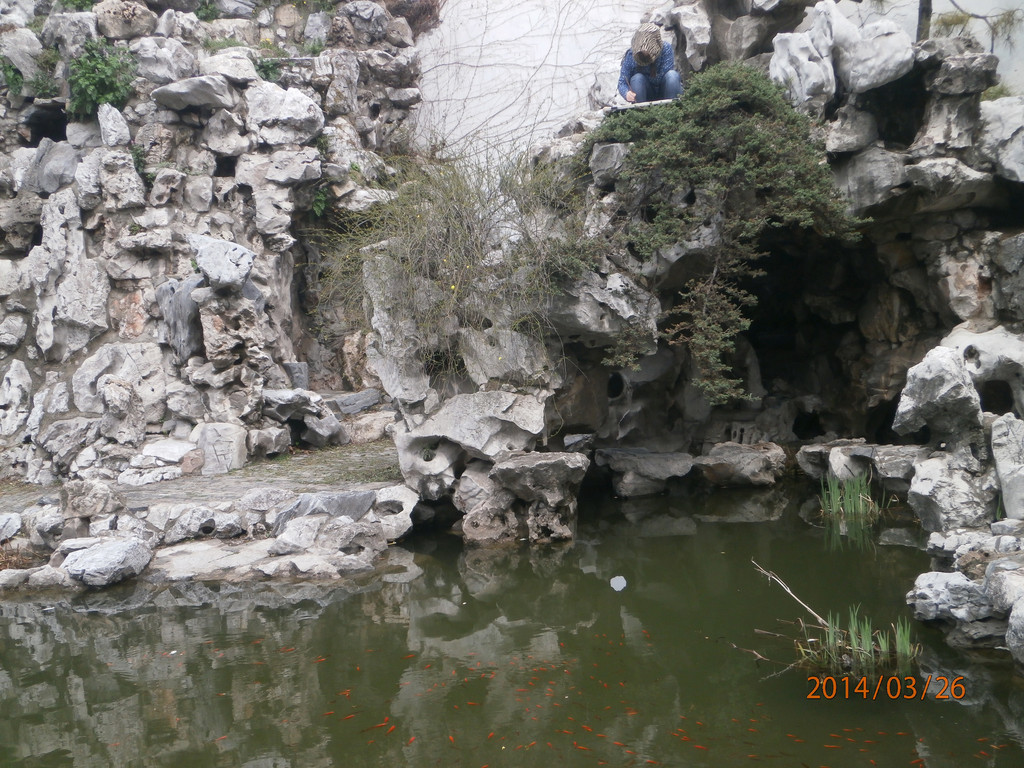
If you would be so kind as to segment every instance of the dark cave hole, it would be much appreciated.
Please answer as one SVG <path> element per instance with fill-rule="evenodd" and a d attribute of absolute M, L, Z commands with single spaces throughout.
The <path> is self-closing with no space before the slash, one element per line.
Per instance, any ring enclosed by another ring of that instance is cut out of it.
<path fill-rule="evenodd" d="M 810 440 L 826 433 L 822 425 L 818 414 L 805 412 L 797 415 L 793 422 L 792 431 L 799 440 Z"/>
<path fill-rule="evenodd" d="M 33 247 L 42 245 L 43 235 L 43 229 L 41 225 L 37 225 L 33 230 L 31 241 L 31 246 Z"/>
<path fill-rule="evenodd" d="M 609 377 L 607 385 L 607 395 L 610 400 L 618 399 L 625 392 L 625 381 L 623 376 L 618 372 L 613 372 Z"/>
<path fill-rule="evenodd" d="M 368 112 L 369 117 L 371 120 L 375 120 L 379 117 L 381 110 L 381 104 L 374 102 L 369 105 Z"/>
<path fill-rule="evenodd" d="M 862 109 L 872 113 L 877 117 L 879 136 L 887 148 L 905 149 L 913 143 L 924 121 L 928 92 L 924 85 L 924 72 L 915 69 L 897 80 L 874 89 L 863 95 Z"/>
<path fill-rule="evenodd" d="M 38 105 L 34 104 L 23 111 L 21 121 L 29 130 L 29 146 L 37 147 L 44 138 L 48 138 L 55 142 L 67 141 L 67 116 L 63 108 L 58 105 Z"/>
<path fill-rule="evenodd" d="M 893 429 L 893 424 L 898 406 L 898 398 L 881 403 L 869 409 L 864 424 L 864 436 L 869 442 L 885 445 L 925 445 L 931 441 L 930 429 L 926 426 L 914 433 L 903 435 L 896 433 Z"/>
<path fill-rule="evenodd" d="M 982 411 L 1001 415 L 1013 412 L 1015 403 L 1012 390 L 1008 382 L 1001 380 L 990 380 L 982 384 L 979 390 Z"/>
<path fill-rule="evenodd" d="M 214 177 L 234 177 L 235 175 L 238 158 L 233 156 L 218 156 L 215 160 L 215 164 Z"/>
<path fill-rule="evenodd" d="M 210 535 L 215 532 L 216 528 L 212 520 L 204 522 L 200 527 L 199 530 L 203 535 Z"/>

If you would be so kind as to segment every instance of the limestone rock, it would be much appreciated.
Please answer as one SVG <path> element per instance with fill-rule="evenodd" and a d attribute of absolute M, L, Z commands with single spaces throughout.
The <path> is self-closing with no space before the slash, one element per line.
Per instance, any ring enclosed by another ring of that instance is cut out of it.
<path fill-rule="evenodd" d="M 132 140 L 128 125 L 120 111 L 108 104 L 101 104 L 98 109 L 98 119 L 100 126 L 102 143 L 107 146 L 121 146 L 126 145 Z"/>
<path fill-rule="evenodd" d="M 215 109 L 233 109 L 238 101 L 238 94 L 231 86 L 226 78 L 218 75 L 208 75 L 187 78 L 159 87 L 152 92 L 152 98 L 160 105 L 175 110 L 204 107 Z"/>
<path fill-rule="evenodd" d="M 97 28 L 102 35 L 109 38 L 126 40 L 146 36 L 154 31 L 158 17 L 144 5 L 128 0 L 103 0 L 91 8 L 96 17 Z"/>
<path fill-rule="evenodd" d="M 196 426 L 192 431 L 189 439 L 203 451 L 204 461 L 202 472 L 203 476 L 221 474 L 244 466 L 247 456 L 247 434 L 245 429 L 239 425 L 227 423 L 204 423 Z"/>
<path fill-rule="evenodd" d="M 71 554 L 64 560 L 62 567 L 71 577 L 88 585 L 98 587 L 110 585 L 138 575 L 144 570 L 152 558 L 152 551 L 143 543 L 136 539 L 122 539 L 108 541 Z"/>
<path fill-rule="evenodd" d="M 370 43 L 378 41 L 384 38 L 387 31 L 390 17 L 386 10 L 378 4 L 369 0 L 356 0 L 344 4 L 341 9 L 350 19 L 353 27 L 364 43 Z"/>
<path fill-rule="evenodd" d="M 272 531 L 274 536 L 279 536 L 289 522 L 295 519 L 305 517 L 344 518 L 357 521 L 363 519 L 370 511 L 376 499 L 376 493 L 372 491 L 343 491 L 335 492 L 303 493 L 289 506 L 277 515 Z"/>
<path fill-rule="evenodd" d="M 1024 519 L 1024 422 L 1014 417 L 1011 412 L 1000 417 L 992 424 L 991 433 L 992 453 L 998 475 L 1003 507 L 1007 518 L 1018 520 Z"/>
<path fill-rule="evenodd" d="M 984 207 L 995 202 L 998 196 L 994 175 L 974 170 L 954 158 L 931 158 L 906 166 L 907 181 L 923 196 L 917 207 L 918 212 L 941 212 L 973 207 Z"/>
<path fill-rule="evenodd" d="M 117 514 L 125 508 L 124 497 L 109 484 L 101 481 L 72 479 L 65 482 L 61 489 L 63 516 L 65 520 L 77 518 L 86 519 Z"/>
<path fill-rule="evenodd" d="M 475 544 L 506 544 L 515 541 L 519 527 L 519 522 L 512 508 L 516 496 L 489 475 L 492 464 L 482 461 L 470 461 L 458 480 L 452 498 L 453 503 L 464 515 L 461 524 L 462 535 L 467 542 Z"/>
<path fill-rule="evenodd" d="M 250 56 L 240 53 L 223 53 L 207 57 L 200 62 L 199 69 L 201 75 L 221 76 L 234 85 L 244 86 L 260 80 Z"/>
<path fill-rule="evenodd" d="M 674 28 L 680 31 L 686 42 L 685 48 L 687 61 L 693 71 L 702 71 L 707 61 L 707 54 L 708 48 L 711 44 L 711 20 L 704 2 L 700 0 L 683 0 L 668 12 L 668 16 Z"/>
<path fill-rule="evenodd" d="M 661 310 L 657 298 L 624 274 L 616 272 L 604 277 L 588 271 L 583 277 L 550 302 L 546 310 L 547 321 L 568 340 L 579 340 L 589 344 L 610 343 L 626 326 L 635 326 L 650 332 L 652 349 L 657 318 Z"/>
<path fill-rule="evenodd" d="M 839 46 L 835 52 L 837 59 L 837 73 L 849 92 L 863 93 L 898 79 L 910 71 L 914 62 L 913 41 L 895 22 L 884 20 L 867 24 L 859 29 L 860 39 L 852 46 L 845 48 Z"/>
<path fill-rule="evenodd" d="M 621 143 L 595 143 L 590 154 L 589 164 L 594 184 L 599 187 L 609 189 L 613 187 L 621 171 L 623 162 L 629 151 L 629 146 Z"/>
<path fill-rule="evenodd" d="M 914 610 L 914 617 L 919 620 L 943 620 L 976 621 L 994 616 L 994 608 L 982 589 L 982 585 L 969 579 L 963 574 L 958 572 L 952 573 L 930 572 L 918 576 L 912 589 L 906 596 L 907 602 Z"/>
<path fill-rule="evenodd" d="M 375 492 L 376 496 L 373 506 L 373 512 L 380 522 L 384 536 L 389 541 L 396 541 L 402 538 L 412 530 L 413 524 L 412 516 L 413 510 L 419 502 L 419 496 L 403 484 L 380 489 Z"/>
<path fill-rule="evenodd" d="M 302 419 L 304 427 L 300 436 L 302 440 L 318 448 L 323 448 L 329 445 L 343 445 L 349 443 L 349 437 L 343 425 L 332 413 L 327 413 L 323 416 L 307 415 Z"/>
<path fill-rule="evenodd" d="M 227 110 L 217 110 L 207 122 L 202 133 L 202 146 L 220 155 L 235 156 L 240 156 L 250 152 L 256 147 L 256 136 L 246 133 L 244 120 L 239 116 Z"/>
<path fill-rule="evenodd" d="M 596 466 L 607 466 L 613 472 L 612 483 L 617 496 L 630 497 L 661 493 L 666 489 L 668 479 L 685 477 L 694 466 L 694 457 L 686 453 L 658 453 L 640 449 L 615 448 L 598 450 L 595 457 Z"/>
<path fill-rule="evenodd" d="M 923 530 L 947 532 L 955 529 L 986 526 L 994 518 L 998 493 L 998 487 L 994 472 L 990 471 L 980 475 L 975 475 L 963 470 L 956 458 L 947 453 L 943 455 L 917 462 L 908 495 L 908 502 L 920 519 Z"/>
<path fill-rule="evenodd" d="M 52 13 L 47 17 L 40 35 L 43 45 L 47 47 L 57 47 L 63 59 L 67 60 L 80 56 L 84 51 L 84 43 L 99 36 L 96 13 L 91 12 L 77 12 L 73 13 Z"/>
<path fill-rule="evenodd" d="M 203 351 L 202 329 L 200 318 L 199 307 L 191 297 L 191 293 L 203 283 L 204 277 L 199 274 L 180 281 L 171 278 L 157 287 L 156 296 L 165 330 L 164 338 L 174 351 L 176 362 L 180 365 Z"/>
<path fill-rule="evenodd" d="M 198 72 L 195 58 L 183 44 L 172 37 L 144 37 L 132 43 L 130 49 L 135 56 L 138 63 L 138 75 L 158 85 L 163 85 L 194 76 Z"/>
<path fill-rule="evenodd" d="M 1011 181 L 1024 181 L 1024 131 L 1021 127 L 1024 123 L 1024 97 L 1016 96 L 981 102 L 981 132 L 977 146 L 980 155 L 995 165 L 997 174 Z"/>
<path fill-rule="evenodd" d="M 292 440 L 290 430 L 282 427 L 269 427 L 261 429 L 252 429 L 248 431 L 247 446 L 249 455 L 255 457 L 264 457 L 273 456 L 287 452 L 291 446 Z"/>
<path fill-rule="evenodd" d="M 98 388 L 99 378 L 108 373 L 130 383 L 141 398 L 146 423 L 160 423 L 164 417 L 167 379 L 163 361 L 163 353 L 157 344 L 147 343 L 111 343 L 101 347 L 81 364 L 72 376 L 72 387 L 75 406 L 84 413 L 102 414 L 105 410 L 102 395 Z"/>
<path fill-rule="evenodd" d="M 852 212 L 856 215 L 860 215 L 868 209 L 901 194 L 900 187 L 907 182 L 907 172 L 904 166 L 904 157 L 876 146 L 870 146 L 836 167 L 835 172 L 837 184 L 844 192 Z"/>
<path fill-rule="evenodd" d="M 244 96 L 248 109 L 246 123 L 248 130 L 257 135 L 262 143 L 274 145 L 283 144 L 303 144 L 311 140 L 322 131 L 324 124 L 323 111 L 307 96 L 294 88 L 286 90 L 272 83 L 258 82 L 247 88 Z"/>
<path fill-rule="evenodd" d="M 195 252 L 195 258 L 199 268 L 211 287 L 219 291 L 231 290 L 240 292 L 253 267 L 255 255 L 252 251 L 236 243 L 200 235 L 188 235 L 186 239 Z"/>
<path fill-rule="evenodd" d="M 16 513 L 0 513 L 0 544 L 6 543 L 20 532 L 22 527 L 22 519 L 20 515 Z"/>
<path fill-rule="evenodd" d="M 835 94 L 836 84 L 831 58 L 823 56 L 807 33 L 784 33 L 776 36 L 773 41 L 774 51 L 769 64 L 769 74 L 772 80 L 785 88 L 787 100 L 799 110 L 813 114 L 821 114 Z"/>
<path fill-rule="evenodd" d="M 404 88 L 413 86 L 420 73 L 418 57 L 414 51 L 410 52 L 405 50 L 393 55 L 381 50 L 362 51 L 358 55 L 361 71 L 387 86 L 398 88 Z"/>
<path fill-rule="evenodd" d="M 170 545 L 184 540 L 210 536 L 227 539 L 236 537 L 245 533 L 245 528 L 239 514 L 217 510 L 204 506 L 195 506 L 176 518 L 163 537 L 164 544 Z"/>
<path fill-rule="evenodd" d="M 874 143 L 878 137 L 878 129 L 877 120 L 871 112 L 859 109 L 848 103 L 837 111 L 835 120 L 829 124 L 829 130 L 826 140 L 826 151 L 832 153 L 859 152 Z"/>
<path fill-rule="evenodd" d="M 714 485 L 725 487 L 764 486 L 773 485 L 785 468 L 786 459 L 784 449 L 773 443 L 766 443 L 755 445 L 746 445 L 730 442 L 715 445 L 707 455 L 695 458 L 693 464 L 700 467 L 706 479 Z"/>
<path fill-rule="evenodd" d="M 14 434 L 24 426 L 31 410 L 31 396 L 34 389 L 31 376 L 23 362 L 16 359 L 11 361 L 0 383 L 0 435 L 9 436 Z"/>
<path fill-rule="evenodd" d="M 923 361 L 907 372 L 907 383 L 901 396 L 893 427 L 898 434 L 908 434 L 922 429 L 926 425 L 931 429 L 933 439 L 950 439 L 968 437 L 981 427 L 981 414 L 980 399 L 964 363 L 963 355 L 947 347 L 936 347 L 927 353 Z"/>

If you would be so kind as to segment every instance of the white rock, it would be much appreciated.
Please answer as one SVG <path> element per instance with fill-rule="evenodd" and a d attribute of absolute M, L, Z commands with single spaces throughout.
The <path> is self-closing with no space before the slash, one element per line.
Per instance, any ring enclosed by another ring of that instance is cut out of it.
<path fill-rule="evenodd" d="M 995 164 L 997 174 L 1009 180 L 1019 182 L 1024 180 L 1024 118 L 1024 96 L 1014 96 L 981 102 L 980 136 L 977 145 L 980 156 Z"/>
<path fill-rule="evenodd" d="M 240 53 L 226 53 L 210 56 L 200 62 L 199 69 L 201 75 L 220 75 L 233 84 L 243 86 L 256 81 L 260 78 L 251 59 L 246 54 Z"/>
<path fill-rule="evenodd" d="M 136 576 L 144 570 L 152 558 L 152 551 L 143 543 L 137 539 L 111 540 L 70 554 L 64 561 L 61 567 L 75 579 L 91 586 L 106 586 Z"/>
<path fill-rule="evenodd" d="M 194 76 L 198 70 L 195 58 L 182 43 L 172 37 L 146 37 L 131 43 L 130 50 L 135 56 L 138 63 L 138 74 L 156 84 L 163 85 Z"/>
<path fill-rule="evenodd" d="M 127 145 L 131 140 L 131 136 L 127 122 L 119 110 L 109 104 L 101 104 L 98 109 L 98 119 L 100 127 L 101 139 L 105 146 L 120 146 Z"/>
<path fill-rule="evenodd" d="M 251 272 L 256 255 L 247 248 L 232 242 L 200 235 L 187 235 L 187 241 L 194 251 L 197 264 L 211 287 L 216 290 L 231 289 L 239 291 Z"/>
<path fill-rule="evenodd" d="M 244 97 L 248 110 L 246 121 L 249 131 L 258 135 L 261 142 L 268 144 L 304 144 L 319 134 L 325 125 L 323 111 L 307 96 L 300 91 L 293 89 L 286 90 L 272 83 L 258 82 L 247 88 Z"/>
<path fill-rule="evenodd" d="M 247 457 L 247 433 L 244 427 L 228 423 L 204 423 L 196 426 L 190 436 L 190 441 L 196 444 L 203 452 L 205 460 L 202 470 L 203 476 L 210 475 L 223 474 L 231 470 L 243 467 Z"/>
<path fill-rule="evenodd" d="M 1018 520 L 1024 519 L 1024 422 L 1014 417 L 1012 413 L 1007 413 L 993 422 L 991 430 L 991 440 L 992 452 L 998 474 L 1003 506 L 1007 518 Z"/>
<path fill-rule="evenodd" d="M 822 113 L 826 104 L 834 97 L 836 85 L 831 58 L 822 56 L 807 33 L 784 33 L 776 36 L 773 41 L 774 51 L 769 63 L 769 77 L 785 89 L 787 100 L 799 110 L 818 115 Z"/>
<path fill-rule="evenodd" d="M 961 469 L 954 458 L 947 453 L 937 457 L 917 462 L 908 495 L 908 503 L 918 516 L 924 530 L 946 532 L 958 528 L 987 527 L 994 517 L 998 493 L 998 487 L 993 470 L 977 476 Z"/>
<path fill-rule="evenodd" d="M 975 621 L 991 617 L 994 612 L 993 606 L 979 583 L 972 581 L 960 572 L 951 573 L 929 572 L 918 576 L 912 590 L 906 595 L 907 603 L 913 607 L 915 618 L 919 620 L 944 620 Z"/>
<path fill-rule="evenodd" d="M 159 104 L 173 110 L 181 110 L 198 107 L 233 109 L 238 101 L 238 94 L 223 76 L 209 75 L 187 78 L 159 87 L 152 92 L 152 98 Z"/>
<path fill-rule="evenodd" d="M 851 47 L 838 46 L 834 50 L 839 78 L 850 92 L 860 94 L 898 79 L 910 71 L 914 62 L 913 41 L 895 22 L 884 20 L 864 25 L 859 31 L 861 39 Z"/>

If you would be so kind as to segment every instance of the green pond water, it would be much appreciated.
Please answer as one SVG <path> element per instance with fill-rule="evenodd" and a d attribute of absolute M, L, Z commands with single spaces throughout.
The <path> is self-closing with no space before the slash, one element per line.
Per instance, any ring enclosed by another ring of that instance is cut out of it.
<path fill-rule="evenodd" d="M 246 766 L 250 768 L 303 768 L 309 766 L 780 766 L 1024 766 L 1024 691 L 1005 656 L 970 658 L 947 649 L 936 632 L 914 625 L 925 650 L 916 674 L 921 690 L 927 676 L 962 677 L 963 699 L 938 701 L 934 685 L 923 700 L 865 700 L 857 693 L 810 701 L 806 671 L 779 672 L 794 658 L 791 644 L 754 631 L 792 632 L 777 620 L 807 617 L 790 597 L 755 572 L 751 558 L 785 578 L 795 593 L 821 613 L 859 605 L 879 626 L 909 614 L 902 597 L 928 563 L 925 554 L 902 547 L 878 547 L 873 553 L 827 552 L 821 530 L 808 526 L 778 492 L 754 498 L 718 494 L 714 506 L 666 499 L 640 503 L 585 502 L 577 542 L 569 547 L 495 552 L 466 549 L 451 535 L 438 535 L 393 552 L 396 562 L 414 561 L 413 571 L 353 581 L 342 586 L 271 584 L 235 586 L 189 583 L 156 590 L 139 585 L 78 596 L 0 602 L 0 766 Z"/>

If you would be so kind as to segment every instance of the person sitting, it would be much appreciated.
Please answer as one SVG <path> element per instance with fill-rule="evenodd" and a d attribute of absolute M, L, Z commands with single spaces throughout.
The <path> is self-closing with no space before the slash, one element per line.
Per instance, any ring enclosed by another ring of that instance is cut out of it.
<path fill-rule="evenodd" d="M 653 23 L 643 23 L 633 35 L 630 48 L 623 57 L 618 86 L 619 93 L 627 102 L 638 103 L 678 97 L 682 92 L 680 76 L 675 67 L 673 46 L 667 42 L 662 43 L 661 29 Z"/>

